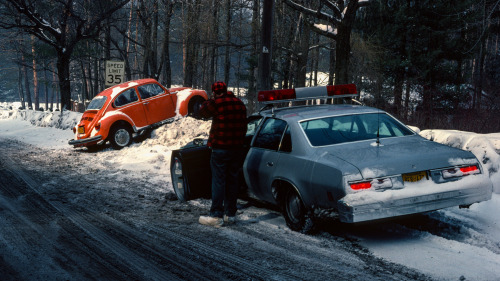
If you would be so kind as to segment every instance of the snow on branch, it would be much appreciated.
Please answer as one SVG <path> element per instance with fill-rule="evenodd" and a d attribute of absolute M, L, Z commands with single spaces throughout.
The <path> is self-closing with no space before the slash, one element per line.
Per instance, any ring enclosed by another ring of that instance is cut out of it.
<path fill-rule="evenodd" d="M 326 13 L 321 11 L 322 10 L 314 10 L 306 7 L 302 5 L 298 4 L 293 1 L 289 0 L 284 0 L 286 4 L 294 9 L 307 15 L 313 16 L 314 17 L 320 20 L 324 20 L 333 23 L 340 23 L 342 18 L 339 18 Z"/>

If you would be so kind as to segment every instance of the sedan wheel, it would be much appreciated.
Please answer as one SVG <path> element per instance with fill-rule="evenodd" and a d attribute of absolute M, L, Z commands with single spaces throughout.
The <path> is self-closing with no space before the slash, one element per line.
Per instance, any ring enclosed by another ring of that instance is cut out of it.
<path fill-rule="evenodd" d="M 304 205 L 300 197 L 296 191 L 292 187 L 286 192 L 283 209 L 285 220 L 287 224 L 292 230 L 297 231 L 302 233 L 306 233 L 310 232 L 313 228 L 314 224 L 312 219 L 310 215 Z"/>
<path fill-rule="evenodd" d="M 132 137 L 131 130 L 124 126 L 116 126 L 112 131 L 110 136 L 110 140 L 111 144 L 114 149 L 121 149 L 129 145 L 131 141 Z"/>
<path fill-rule="evenodd" d="M 187 192 L 188 187 L 186 179 L 184 178 L 182 166 L 182 160 L 178 157 L 174 157 L 173 161 L 171 165 L 171 175 L 173 188 L 177 197 L 179 201 L 185 202 L 187 198 Z"/>

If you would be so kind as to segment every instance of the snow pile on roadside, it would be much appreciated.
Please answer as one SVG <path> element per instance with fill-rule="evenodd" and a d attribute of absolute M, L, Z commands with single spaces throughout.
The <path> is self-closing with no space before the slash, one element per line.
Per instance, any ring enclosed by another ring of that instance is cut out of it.
<path fill-rule="evenodd" d="M 200 120 L 190 117 L 185 117 L 160 127 L 152 132 L 151 138 L 147 139 L 141 146 L 165 145 L 172 149 L 176 149 L 187 144 L 196 138 L 200 138 L 207 139 L 211 125 L 211 121 Z"/>
<path fill-rule="evenodd" d="M 481 134 L 452 130 L 425 130 L 419 133 L 422 136 L 433 141 L 472 152 L 478 159 L 480 161 L 487 172 L 493 184 L 493 191 L 500 195 L 500 133 L 485 134 Z"/>
<path fill-rule="evenodd" d="M 12 103 L 9 105 L 6 103 L 2 103 L 0 106 L 0 119 L 13 119 L 24 120 L 29 122 L 33 125 L 39 127 L 52 127 L 65 130 L 70 129 L 77 125 L 81 118 L 82 113 L 65 110 L 61 113 L 60 111 L 56 111 L 52 112 L 48 111 L 22 110 L 18 109 L 19 107 Z"/>

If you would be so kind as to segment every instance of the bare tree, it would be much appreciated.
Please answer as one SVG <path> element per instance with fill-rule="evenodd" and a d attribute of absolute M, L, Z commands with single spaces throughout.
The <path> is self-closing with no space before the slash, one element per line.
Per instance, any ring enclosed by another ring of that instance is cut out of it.
<path fill-rule="evenodd" d="M 70 62 L 73 51 L 76 45 L 83 40 L 95 38 L 98 36 L 103 26 L 104 21 L 112 16 L 112 14 L 129 2 L 129 0 L 107 0 L 99 1 L 83 0 L 79 1 L 71 0 L 30 1 L 26 0 L 0 0 L 0 5 L 4 7 L 1 11 L 0 20 L 0 27 L 7 29 L 20 29 L 35 36 L 40 40 L 48 44 L 54 48 L 57 54 L 57 66 L 59 81 L 59 86 L 61 93 L 61 106 L 70 108 L 71 104 Z M 92 12 L 86 13 L 90 8 Z"/>
<path fill-rule="evenodd" d="M 305 20 L 311 30 L 336 41 L 336 51 L 335 82 L 337 84 L 350 83 L 349 74 L 350 38 L 353 25 L 358 8 L 362 6 L 367 5 L 370 1 L 348 0 L 319 0 L 318 8 L 311 8 L 312 4 L 318 3 L 312 3 L 308 5 L 304 5 L 291 0 L 282 0 L 289 6 L 306 15 L 310 16 L 314 21 Z M 326 26 L 319 23 L 320 21 L 328 23 Z M 310 2 L 318 2 L 316 1 L 307 1 Z"/>

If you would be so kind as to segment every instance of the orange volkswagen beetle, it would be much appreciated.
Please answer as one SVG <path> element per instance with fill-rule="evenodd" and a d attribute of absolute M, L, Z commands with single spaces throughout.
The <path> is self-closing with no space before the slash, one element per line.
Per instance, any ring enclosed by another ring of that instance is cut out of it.
<path fill-rule="evenodd" d="M 113 148 L 120 149 L 130 144 L 133 136 L 138 136 L 146 133 L 150 129 L 172 121 L 179 117 L 189 115 L 196 115 L 201 105 L 208 97 L 206 91 L 183 87 L 166 89 L 154 79 L 141 79 L 120 84 L 106 89 L 93 98 L 83 115 L 79 123 L 73 128 L 75 139 L 70 140 L 69 144 L 75 147 L 94 147 L 109 141 Z"/>

